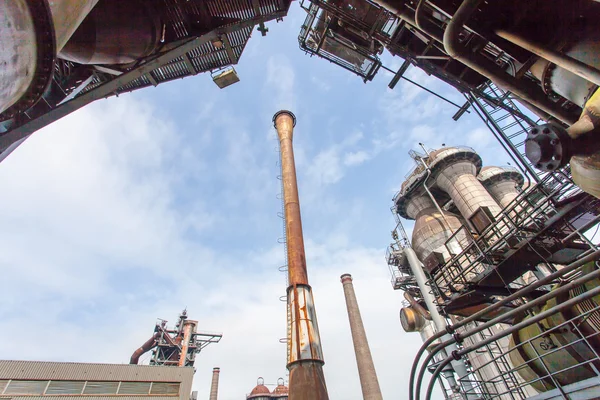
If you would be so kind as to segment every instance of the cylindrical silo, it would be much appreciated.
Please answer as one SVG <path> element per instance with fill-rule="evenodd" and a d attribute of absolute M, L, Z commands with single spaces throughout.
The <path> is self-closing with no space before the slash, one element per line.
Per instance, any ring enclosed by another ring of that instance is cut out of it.
<path fill-rule="evenodd" d="M 523 175 L 515 169 L 506 167 L 488 166 L 482 168 L 478 176 L 478 179 L 502 208 L 506 208 L 518 195 L 520 193 L 524 183 Z"/>
<path fill-rule="evenodd" d="M 445 211 L 442 215 L 428 195 L 420 191 L 412 191 L 398 198 L 396 205 L 398 213 L 405 218 L 415 220 L 411 242 L 414 250 L 418 257 L 424 264 L 426 270 L 430 273 L 441 263 L 450 259 L 452 254 L 459 254 L 466 240 L 465 232 L 458 232 L 455 239 L 446 243 L 462 226 L 462 222 L 455 214 Z M 433 257 L 429 258 L 434 253 Z"/>
<path fill-rule="evenodd" d="M 427 164 L 437 187 L 447 193 L 451 198 L 465 220 L 469 222 L 477 231 L 481 232 L 488 226 L 490 221 L 501 212 L 500 206 L 477 179 L 482 163 L 480 156 L 472 149 L 460 147 L 449 147 L 433 151 L 429 155 Z"/>

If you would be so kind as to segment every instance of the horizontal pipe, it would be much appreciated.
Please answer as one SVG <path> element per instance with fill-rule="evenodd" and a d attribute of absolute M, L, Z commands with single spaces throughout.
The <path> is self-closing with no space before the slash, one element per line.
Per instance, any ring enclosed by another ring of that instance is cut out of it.
<path fill-rule="evenodd" d="M 500 37 L 531 52 L 532 53 L 549 61 L 595 84 L 600 86 L 600 70 L 595 68 L 569 56 L 529 40 L 523 36 L 504 30 L 497 30 L 495 33 Z"/>
<path fill-rule="evenodd" d="M 544 304 L 549 300 L 559 296 L 564 293 L 568 293 L 573 289 L 595 278 L 600 277 L 600 268 L 586 275 L 535 299 L 492 319 L 484 324 L 479 325 L 468 331 L 460 334 L 460 340 L 464 339 L 493 326 L 496 324 L 504 322 L 509 318 L 531 309 L 535 306 Z M 417 392 L 417 400 L 420 395 L 420 381 L 421 381 L 425 371 L 426 364 L 423 364 L 419 374 L 416 394 Z M 431 350 L 431 355 L 435 355 L 442 347 L 437 346 Z M 456 336 L 450 340 L 443 343 L 444 345 L 448 342 L 454 343 L 458 340 Z"/>
<path fill-rule="evenodd" d="M 557 305 L 526 320 L 514 325 L 509 328 L 491 336 L 470 346 L 464 348 L 451 356 L 447 357 L 435 370 L 429 383 L 426 395 L 426 400 L 430 400 L 434 384 L 443 368 L 451 362 L 457 357 L 463 356 L 468 353 L 476 350 L 521 329 L 541 321 L 556 313 L 580 303 L 585 300 L 591 298 L 600 294 L 600 286 L 579 295 Z"/>
<path fill-rule="evenodd" d="M 570 125 L 575 122 L 575 119 L 558 105 L 550 100 L 545 94 L 540 87 L 533 83 L 525 80 L 520 80 L 510 75 L 492 61 L 477 53 L 472 52 L 460 43 L 459 39 L 459 35 L 462 31 L 466 22 L 477 8 L 483 0 L 464 0 L 459 7 L 445 29 L 443 39 L 444 47 L 448 55 L 464 64 L 492 81 L 499 86 L 511 92 L 545 112 Z"/>
<path fill-rule="evenodd" d="M 566 274 L 580 267 L 589 262 L 597 260 L 600 256 L 600 249 L 596 251 L 535 282 L 486 308 L 460 321 L 452 326 L 452 329 L 455 330 L 477 320 L 482 317 L 514 300 L 522 297 Z M 446 332 L 438 332 L 426 341 L 423 344 L 417 353 L 414 361 L 418 361 L 422 355 L 432 343 L 446 334 Z M 414 379 L 418 362 L 414 362 L 412 367 L 409 380 L 409 400 L 413 400 L 414 396 Z"/>
<path fill-rule="evenodd" d="M 546 303 L 549 300 L 565 293 L 569 293 L 572 290 L 595 278 L 600 277 L 600 269 L 599 269 L 567 284 L 544 295 L 520 306 L 481 325 L 476 326 L 475 328 L 460 334 L 460 339 L 464 339 L 504 321 L 508 317 L 517 315 L 532 308 L 532 307 Z M 441 348 L 435 347 L 431 352 L 434 356 Z M 417 399 L 419 398 L 420 392 L 420 384 L 417 384 Z M 419 374 L 418 383 L 422 379 L 423 374 Z M 456 336 L 449 341 L 452 342 L 456 342 Z M 508 329 L 509 331 L 512 327 Z"/>

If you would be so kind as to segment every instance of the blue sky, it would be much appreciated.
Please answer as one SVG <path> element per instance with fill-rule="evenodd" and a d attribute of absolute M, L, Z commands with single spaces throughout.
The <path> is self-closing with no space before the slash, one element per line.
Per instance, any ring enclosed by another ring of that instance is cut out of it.
<path fill-rule="evenodd" d="M 402 295 L 392 290 L 384 256 L 394 224 L 390 201 L 412 164 L 407 152 L 421 141 L 431 148 L 446 145 L 471 145 L 483 155 L 485 165 L 506 165 L 507 158 L 478 118 L 466 114 L 458 123 L 451 120 L 455 108 L 403 81 L 392 91 L 386 87 L 392 75 L 382 71 L 370 84 L 322 59 L 306 56 L 298 49 L 297 36 L 305 15 L 295 1 L 288 17 L 279 23 L 270 23 L 266 38 L 255 32 L 236 68 L 242 81 L 221 91 L 206 74 L 97 102 L 36 133 L 0 165 L 0 216 L 2 249 L 0 262 L 5 284 L 0 305 L 0 327 L 5 334 L 0 346 L 1 358 L 124 363 L 133 351 L 151 335 L 157 317 L 173 322 L 185 306 L 203 330 L 224 332 L 222 343 L 208 347 L 197 359 L 194 387 L 202 398 L 208 396 L 212 367 L 221 366 L 220 400 L 241 399 L 262 375 L 268 384 L 285 375 L 285 346 L 278 341 L 285 336 L 285 306 L 278 298 L 285 294 L 285 278 L 276 268 L 285 263 L 283 247 L 276 242 L 281 235 L 277 141 L 271 118 L 279 109 L 289 109 L 297 115 L 295 145 L 309 274 L 313 286 L 325 358 L 325 372 L 331 399 L 353 400 L 361 397 L 339 275 L 351 272 L 385 398 L 406 398 L 407 375 L 420 338 L 403 332 L 398 317 Z M 406 75 L 462 104 L 461 96 L 453 89 L 413 68 Z M 403 60 L 384 55 L 384 64 L 396 70 Z"/>

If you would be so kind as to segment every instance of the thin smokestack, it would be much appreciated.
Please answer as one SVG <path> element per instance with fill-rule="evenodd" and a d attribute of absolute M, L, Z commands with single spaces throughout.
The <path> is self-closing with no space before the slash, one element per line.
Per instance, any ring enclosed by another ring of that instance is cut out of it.
<path fill-rule="evenodd" d="M 287 290 L 288 311 L 291 316 L 290 327 L 288 334 L 288 340 L 289 400 L 329 400 L 323 372 L 323 358 L 312 292 L 308 282 L 297 182 L 292 141 L 296 118 L 290 111 L 282 110 L 274 115 L 273 120 L 280 142 L 285 222 L 289 286 Z"/>
<path fill-rule="evenodd" d="M 211 386 L 210 395 L 210 400 L 218 400 L 218 391 L 219 379 L 220 369 L 219 367 L 215 367 L 214 369 L 213 367 L 213 373 Z"/>
<path fill-rule="evenodd" d="M 341 276 L 341 281 L 343 285 L 351 331 L 363 397 L 364 400 L 382 400 L 382 396 L 365 331 L 352 282 L 352 278 L 350 274 L 345 274 Z"/>

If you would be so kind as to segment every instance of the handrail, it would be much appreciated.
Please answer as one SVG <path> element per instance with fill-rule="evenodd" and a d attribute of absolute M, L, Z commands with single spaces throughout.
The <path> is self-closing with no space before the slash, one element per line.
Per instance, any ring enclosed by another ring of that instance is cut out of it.
<path fill-rule="evenodd" d="M 592 253 L 537 281 L 524 288 L 521 289 L 486 308 L 477 312 L 453 325 L 449 326 L 448 332 L 438 332 L 424 342 L 418 351 L 412 366 L 409 381 L 409 400 L 414 400 L 414 383 L 417 366 L 419 361 L 423 354 L 431 344 L 446 334 L 454 334 L 457 329 L 477 320 L 482 317 L 517 299 L 522 297 L 541 287 L 550 283 L 568 273 L 590 262 L 600 259 L 600 250 L 597 250 Z M 433 356 L 423 364 L 427 365 Z"/>

